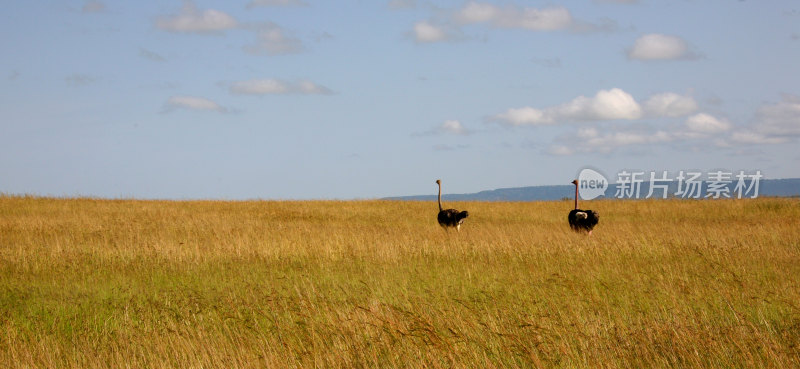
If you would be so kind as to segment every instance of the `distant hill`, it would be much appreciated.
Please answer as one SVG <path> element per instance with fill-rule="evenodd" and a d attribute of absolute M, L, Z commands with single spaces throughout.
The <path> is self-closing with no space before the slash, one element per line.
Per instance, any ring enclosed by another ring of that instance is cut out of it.
<path fill-rule="evenodd" d="M 443 194 L 443 200 L 448 201 L 538 201 L 559 200 L 565 198 L 574 198 L 574 185 L 553 185 L 551 186 L 537 186 L 496 189 L 464 194 Z M 800 197 L 800 177 L 790 179 L 760 179 L 758 197 Z M 386 200 L 399 200 L 436 201 L 437 195 L 420 195 L 387 197 Z M 611 184 L 605 193 L 605 198 L 614 199 L 617 192 L 617 184 Z M 649 192 L 649 184 L 646 180 L 641 185 L 639 198 L 645 198 Z M 669 186 L 668 197 L 676 197 L 672 195 L 677 191 L 677 182 L 672 182 Z M 701 187 L 700 195 L 704 198 L 707 194 L 708 182 L 704 181 Z M 653 198 L 661 198 L 663 190 L 655 189 Z M 728 186 L 729 193 L 734 196 L 735 181 Z"/>

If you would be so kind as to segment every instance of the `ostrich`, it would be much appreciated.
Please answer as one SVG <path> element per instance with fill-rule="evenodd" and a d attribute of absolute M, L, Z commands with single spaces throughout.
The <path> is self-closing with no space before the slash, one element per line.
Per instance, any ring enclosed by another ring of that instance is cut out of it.
<path fill-rule="evenodd" d="M 455 227 L 457 231 L 460 231 L 460 226 L 468 216 L 468 211 L 459 211 L 455 209 L 443 209 L 441 199 L 441 180 L 437 179 L 436 182 L 439 188 L 438 197 L 439 212 L 437 218 L 440 225 L 446 230 L 448 230 L 448 227 Z"/>
<path fill-rule="evenodd" d="M 568 219 L 571 228 L 577 232 L 587 231 L 590 236 L 593 228 L 598 224 L 599 216 L 598 212 L 591 210 L 582 210 L 578 208 L 578 199 L 579 189 L 577 180 L 573 180 L 571 183 L 575 185 L 575 208 L 569 212 Z"/>

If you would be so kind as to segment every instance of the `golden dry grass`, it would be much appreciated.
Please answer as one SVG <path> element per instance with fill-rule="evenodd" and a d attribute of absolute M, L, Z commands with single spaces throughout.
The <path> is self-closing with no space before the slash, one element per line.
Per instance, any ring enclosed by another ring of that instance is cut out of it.
<path fill-rule="evenodd" d="M 109 368 L 404 367 L 592 367 L 621 368 L 656 367 L 798 367 L 800 359 L 800 200 L 792 199 L 669 201 L 593 201 L 585 205 L 601 212 L 601 222 L 591 239 L 569 231 L 565 218 L 572 202 L 482 203 L 447 204 L 471 212 L 461 233 L 445 232 L 436 225 L 436 203 L 375 201 L 185 201 L 157 201 L 70 199 L 0 196 L 0 367 Z"/>

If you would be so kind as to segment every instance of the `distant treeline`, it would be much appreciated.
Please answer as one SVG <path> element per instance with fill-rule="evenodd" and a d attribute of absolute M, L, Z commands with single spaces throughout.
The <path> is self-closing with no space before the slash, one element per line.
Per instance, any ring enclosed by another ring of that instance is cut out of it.
<path fill-rule="evenodd" d="M 443 200 L 448 201 L 536 201 L 559 200 L 574 197 L 574 185 L 553 185 L 551 186 L 537 186 L 495 189 L 465 194 L 449 194 L 443 195 Z M 790 179 L 761 179 L 758 184 L 758 197 L 800 197 L 800 177 Z M 383 199 L 390 200 L 436 201 L 436 194 L 430 195 L 420 195 L 389 197 Z M 722 190 L 720 198 L 725 198 L 722 194 L 726 193 L 733 198 L 737 198 L 740 191 L 736 191 L 737 182 L 735 180 L 726 185 L 727 191 Z M 671 181 L 667 187 L 667 198 L 681 198 L 681 194 L 677 195 L 678 189 L 678 181 Z M 619 184 L 610 184 L 603 198 L 612 199 L 618 198 L 618 190 Z M 650 181 L 645 181 L 640 184 L 638 199 L 646 198 L 650 191 Z M 702 181 L 698 198 L 705 198 L 709 193 L 709 181 Z M 753 195 L 755 188 L 744 188 L 742 198 L 749 198 Z M 662 198 L 663 189 L 656 187 L 653 192 L 651 198 Z M 635 196 L 627 196 L 630 188 L 624 187 L 626 198 L 638 198 Z M 693 192 L 683 198 L 694 198 L 697 193 Z M 750 187 L 749 179 L 745 184 Z"/>

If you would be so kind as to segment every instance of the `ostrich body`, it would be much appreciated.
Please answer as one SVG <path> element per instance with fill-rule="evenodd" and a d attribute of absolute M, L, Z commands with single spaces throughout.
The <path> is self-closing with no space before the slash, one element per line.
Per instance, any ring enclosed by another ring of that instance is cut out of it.
<path fill-rule="evenodd" d="M 569 212 L 568 219 L 570 227 L 577 232 L 588 232 L 588 235 L 591 235 L 593 229 L 597 224 L 599 220 L 599 213 L 592 210 L 583 210 L 578 208 L 578 180 L 571 181 L 575 186 L 575 208 Z"/>
<path fill-rule="evenodd" d="M 439 212 L 437 218 L 439 225 L 443 227 L 446 231 L 450 227 L 454 227 L 458 231 L 460 231 L 460 226 L 469 215 L 467 211 L 459 211 L 455 209 L 443 209 L 441 199 L 441 180 L 436 179 L 436 182 L 439 188 L 438 197 Z"/>

